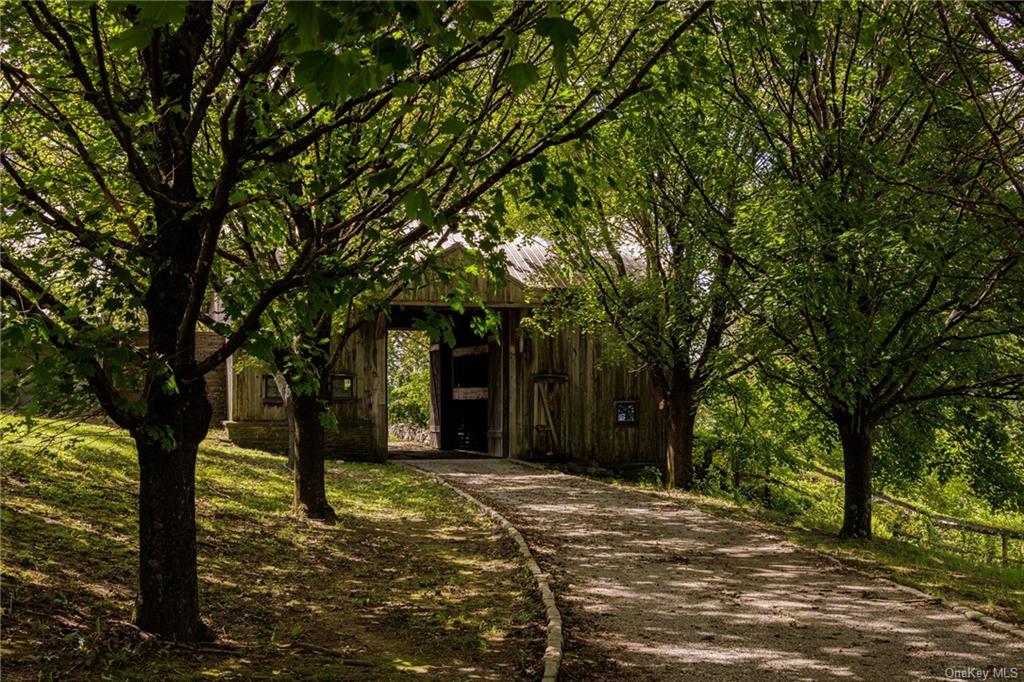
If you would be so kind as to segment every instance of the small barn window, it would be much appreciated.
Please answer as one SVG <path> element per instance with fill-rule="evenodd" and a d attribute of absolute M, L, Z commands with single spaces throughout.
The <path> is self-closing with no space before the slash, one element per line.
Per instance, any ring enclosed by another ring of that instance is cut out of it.
<path fill-rule="evenodd" d="M 616 425 L 630 426 L 638 423 L 638 401 L 615 401 L 615 421 Z"/>
<path fill-rule="evenodd" d="M 278 405 L 283 404 L 283 400 L 274 377 L 272 374 L 263 374 L 263 402 L 266 404 Z"/>
<path fill-rule="evenodd" d="M 351 374 L 339 373 L 335 373 L 331 375 L 331 397 L 333 401 L 342 401 L 354 399 L 354 379 Z"/>

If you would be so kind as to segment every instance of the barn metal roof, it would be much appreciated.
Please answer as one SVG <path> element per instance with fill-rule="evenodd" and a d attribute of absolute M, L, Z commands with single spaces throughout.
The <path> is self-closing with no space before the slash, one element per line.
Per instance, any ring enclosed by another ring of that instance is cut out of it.
<path fill-rule="evenodd" d="M 539 237 L 518 237 L 511 242 L 502 244 L 500 248 L 508 263 L 508 274 L 525 285 L 544 288 L 557 287 L 566 285 L 557 264 L 550 241 Z"/>
<path fill-rule="evenodd" d="M 505 258 L 508 276 L 524 286 L 534 288 L 554 288 L 567 286 L 558 266 L 557 257 L 549 240 L 536 236 L 519 236 L 512 240 L 501 244 L 495 250 Z M 451 252 L 462 250 L 477 249 L 464 237 L 460 235 L 449 238 L 444 245 L 442 252 Z"/>

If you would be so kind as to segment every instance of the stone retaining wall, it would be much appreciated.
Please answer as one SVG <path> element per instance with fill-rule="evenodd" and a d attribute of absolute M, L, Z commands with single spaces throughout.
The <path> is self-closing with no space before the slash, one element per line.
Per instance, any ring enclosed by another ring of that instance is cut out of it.
<path fill-rule="evenodd" d="M 429 446 L 432 442 L 429 429 L 415 425 L 398 423 L 394 424 L 389 423 L 388 429 L 389 433 L 392 437 L 402 441 L 414 442 Z"/>

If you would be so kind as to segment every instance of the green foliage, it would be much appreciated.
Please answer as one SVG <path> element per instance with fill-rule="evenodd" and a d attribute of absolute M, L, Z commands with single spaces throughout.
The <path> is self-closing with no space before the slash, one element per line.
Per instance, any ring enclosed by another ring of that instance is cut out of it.
<path fill-rule="evenodd" d="M 706 492 L 761 500 L 778 513 L 835 526 L 843 504 L 834 486 L 817 501 L 772 487 L 757 475 L 796 481 L 810 463 L 841 470 L 837 436 L 857 429 L 874 439 L 876 485 L 954 515 L 1000 519 L 1024 510 L 1024 292 L 1020 277 L 1024 197 L 1024 73 L 1012 56 L 1019 24 L 1004 5 L 722 4 L 700 9 L 608 3 L 273 3 L 244 6 L 176 2 L 3 4 L 5 124 L 0 130 L 3 167 L 3 399 L 32 415 L 79 410 L 97 395 L 105 412 L 143 437 L 174 445 L 173 428 L 146 420 L 152 404 L 182 399 L 203 373 L 192 358 L 196 327 L 218 330 L 283 376 L 295 395 L 318 395 L 351 330 L 378 315 L 398 293 L 428 281 L 445 285 L 456 313 L 474 305 L 473 276 L 501 269 L 494 246 L 519 233 L 541 234 L 561 256 L 555 279 L 570 285 L 550 293 L 531 323 L 542 334 L 568 325 L 601 337 L 606 356 L 653 373 L 664 397 L 696 385 L 698 485 Z M 396 345 L 389 399 L 394 418 L 425 424 L 429 379 Z M 477 259 L 460 272 L 446 269 L 439 256 L 455 236 L 478 247 Z M 416 329 L 454 346 L 451 321 L 430 311 Z M 487 310 L 472 323 L 480 336 L 494 332 L 497 317 Z M 884 511 L 877 524 L 883 535 L 909 523 Z M 146 328 L 172 330 L 159 348 L 140 335 Z M 224 305 L 220 320 L 203 314 L 213 291 Z M 172 44 L 175 59 L 153 59 Z"/>
<path fill-rule="evenodd" d="M 221 333 L 270 365 L 276 350 L 298 351 L 325 315 L 338 333 L 418 278 L 416 271 L 453 231 L 486 248 L 501 234 L 502 178 L 546 150 L 572 140 L 610 116 L 611 108 L 592 106 L 598 94 L 626 101 L 639 90 L 652 53 L 673 43 L 668 28 L 687 18 L 660 7 L 650 12 L 586 7 L 584 3 L 535 4 L 418 2 L 340 3 L 292 2 L 244 6 L 179 2 L 111 2 L 50 6 L 4 3 L 6 100 L 1 138 L 5 175 L 0 202 L 16 209 L 5 214 L 5 355 L 26 357 L 22 396 L 45 403 L 53 372 L 36 359 L 46 346 L 59 352 L 61 371 L 75 374 L 74 390 L 101 393 L 103 409 L 125 424 L 141 420 L 148 407 L 140 397 L 192 382 L 190 353 L 174 353 L 170 363 L 138 339 L 154 319 L 172 317 L 185 342 L 198 325 Z M 218 320 L 201 313 L 214 291 L 224 305 Z M 175 288 L 187 289 L 156 314 L 154 300 Z M 176 283 L 155 285 L 150 273 L 173 273 Z M 174 249 L 203 243 L 208 256 Z M 177 51 L 149 64 L 146 55 Z M 596 19 L 579 28 L 573 24 L 584 15 Z"/>
<path fill-rule="evenodd" d="M 640 469 L 636 478 L 638 484 L 644 487 L 655 488 L 661 488 L 663 483 L 661 470 L 655 467 L 646 466 Z"/>
<path fill-rule="evenodd" d="M 319 259 L 309 265 L 304 283 L 268 308 L 269 323 L 254 331 L 248 350 L 276 368 L 291 384 L 296 395 L 316 393 L 356 326 L 384 311 L 393 296 L 429 281 L 445 285 L 452 308 L 459 313 L 479 297 L 458 272 L 448 272 L 439 257 L 457 236 L 478 248 L 478 261 L 491 261 L 502 232 L 502 179 L 545 148 L 556 146 L 584 123 L 596 123 L 608 114 L 583 107 L 567 118 L 565 112 L 596 95 L 563 82 L 572 68 L 574 78 L 618 90 L 635 65 L 611 63 L 611 44 L 619 43 L 630 54 L 641 54 L 650 47 L 625 33 L 592 23 L 586 31 L 604 36 L 589 45 L 590 62 L 576 61 L 581 33 L 567 17 L 579 14 L 571 5 L 470 4 L 457 9 L 442 3 L 342 5 L 334 3 L 288 3 L 284 14 L 290 28 L 282 45 L 295 59 L 294 75 L 308 102 L 324 108 L 315 121 L 328 130 L 317 143 L 244 193 L 249 196 L 276 195 L 288 210 L 281 212 L 273 202 L 245 206 L 257 216 L 238 215 L 220 242 L 234 256 L 216 263 L 218 290 L 229 316 L 237 319 L 252 305 L 253 296 L 285 267 L 296 262 L 310 240 L 318 245 Z M 444 319 L 430 313 L 416 324 L 435 338 L 455 343 Z M 480 319 L 481 336 L 494 327 L 494 315 Z M 256 220 L 262 228 L 258 239 L 249 231 Z M 330 110 L 345 124 L 331 124 Z"/>
<path fill-rule="evenodd" d="M 390 331 L 388 335 L 388 422 L 410 424 L 426 428 L 430 422 L 430 377 L 429 354 L 430 338 L 423 332 Z"/>
<path fill-rule="evenodd" d="M 938 23 L 937 6 L 923 6 L 896 16 L 843 5 L 818 5 L 811 14 L 781 5 L 764 15 L 774 29 L 754 40 L 722 30 L 721 48 L 733 74 L 727 89 L 744 101 L 762 152 L 756 179 L 770 189 L 761 201 L 744 206 L 738 223 L 741 254 L 763 274 L 748 311 L 762 332 L 763 346 L 775 350 L 760 366 L 773 380 L 797 387 L 826 419 L 876 424 L 905 415 L 930 399 L 959 394 L 1013 397 L 1014 376 L 1021 377 L 1021 365 L 1013 360 L 1020 343 L 1019 287 L 1004 268 L 1008 244 L 1015 239 L 1011 220 L 978 209 L 983 192 L 1001 196 L 1011 214 L 1021 209 L 1005 191 L 1006 174 L 992 165 L 976 166 L 978 184 L 969 187 L 937 170 L 969 162 L 953 156 L 967 148 L 989 155 L 982 118 L 947 100 L 949 90 L 938 94 L 914 63 L 930 64 L 925 70 L 940 68 L 949 59 L 937 38 L 920 31 L 909 44 L 903 37 L 909 27 Z M 801 107 L 786 107 L 783 93 L 800 93 Z M 973 75 L 960 73 L 955 87 L 967 87 Z M 831 49 L 831 60 L 808 57 Z M 960 15 L 941 20 L 964 21 Z"/>
<path fill-rule="evenodd" d="M 324 405 L 327 376 L 347 336 L 414 280 L 420 267 L 453 233 L 486 245 L 499 234 L 503 200 L 495 185 L 546 150 L 583 136 L 642 88 L 656 56 L 668 50 L 701 9 L 631 8 L 605 29 L 595 21 L 585 50 L 565 25 L 545 20 L 585 13 L 585 4 L 496 4 L 469 9 L 464 2 L 366 3 L 2 3 L 4 124 L 0 129 L 2 280 L 4 356 L 18 356 L 27 377 L 14 393 L 40 405 L 57 384 L 92 394 L 105 414 L 139 440 L 176 448 L 174 465 L 188 476 L 193 449 L 209 429 L 203 377 L 242 349 L 276 369 L 287 409 L 296 395 Z M 187 587 L 194 582 L 162 564 L 176 562 L 194 572 L 194 540 L 184 522 L 167 542 L 181 553 L 156 552 L 141 567 L 155 578 L 141 581 L 140 621 L 157 624 L 161 635 L 191 638 L 199 621 L 197 600 L 181 595 L 191 612 L 172 608 L 171 576 Z M 525 89 L 496 77 L 508 64 L 528 63 L 537 71 L 536 87 Z M 197 335 L 203 327 L 224 335 L 226 342 L 206 357 L 197 357 Z M 74 382 L 51 382 L 47 355 L 56 354 Z M 188 518 L 192 503 L 177 490 L 167 494 Z M 172 477 L 159 477 L 143 494 L 171 485 Z M 141 537 L 163 537 L 145 526 Z M 140 524 L 159 523 L 143 513 Z"/>
<path fill-rule="evenodd" d="M 563 78 L 568 77 L 568 60 L 578 44 L 581 32 L 569 19 L 557 16 L 549 16 L 538 21 L 535 30 L 537 34 L 548 38 L 551 42 L 553 50 L 552 57 L 558 74 Z"/>
<path fill-rule="evenodd" d="M 571 286 L 549 294 L 529 325 L 546 333 L 569 325 L 601 337 L 605 355 L 651 371 L 663 393 L 679 375 L 700 386 L 697 442 L 699 486 L 706 490 L 758 496 L 756 485 L 738 486 L 729 477 L 736 468 L 767 474 L 815 460 L 838 466 L 837 435 L 859 428 L 873 433 L 877 486 L 905 492 L 933 474 L 970 481 L 978 499 L 1010 509 L 1019 505 L 1019 459 L 1013 424 L 983 399 L 1020 400 L 1024 383 L 1022 344 L 1024 290 L 1020 286 L 1020 162 L 1024 148 L 1019 130 L 1020 101 L 978 93 L 1021 92 L 1024 82 L 1014 64 L 977 45 L 1009 38 L 1010 19 L 970 14 L 961 6 L 908 6 L 899 12 L 842 4 L 752 6 L 716 5 L 710 32 L 688 34 L 657 70 L 652 90 L 626 104 L 616 122 L 526 168 L 512 218 L 517 227 L 549 237 L 562 258 L 560 278 Z M 727 328 L 717 353 L 706 343 L 721 312 Z"/>
<path fill-rule="evenodd" d="M 1022 148 L 1007 116 L 978 101 L 962 106 L 973 93 L 1020 89 L 1022 83 L 1009 63 L 972 61 L 965 43 L 983 41 L 977 19 L 955 7 L 917 6 L 895 14 L 860 6 L 819 4 L 809 9 L 788 4 L 758 8 L 759 28 L 748 25 L 750 7 L 724 6 L 707 56 L 726 64 L 721 83 L 701 91 L 698 131 L 715 128 L 706 111 L 738 102 L 750 144 L 738 150 L 745 182 L 760 189 L 755 200 L 737 204 L 730 245 L 750 288 L 736 297 L 762 389 L 752 394 L 735 381 L 722 392 L 737 404 L 717 403 L 700 427 L 701 446 L 712 455 L 703 467 L 705 490 L 736 489 L 723 483 L 731 462 L 767 474 L 785 472 L 815 458 L 837 468 L 836 435 L 862 428 L 873 434 L 877 488 L 917 493 L 932 475 L 969 482 L 972 492 L 945 490 L 939 497 L 954 504 L 1017 507 L 1020 477 L 1010 420 L 993 417 L 999 410 L 979 399 L 1020 400 L 1022 387 L 1021 314 L 1017 249 L 1022 204 L 1012 167 L 989 161 L 1011 150 L 1019 160 Z M 773 409 L 758 394 L 764 390 L 785 398 Z M 945 67 L 952 76 L 937 89 L 932 75 Z M 777 503 L 752 483 L 743 493 Z M 821 520 L 842 515 L 841 503 L 822 512 Z M 947 37 L 914 28 L 945 25 Z M 814 424 L 834 424 L 831 435 Z M 748 433 L 760 434 L 752 442 L 741 443 Z"/>
<path fill-rule="evenodd" d="M 450 347 L 454 347 L 456 342 L 453 323 L 449 315 L 438 312 L 431 308 L 427 308 L 413 323 L 414 329 L 425 334 L 429 341 L 436 343 L 443 343 Z"/>
<path fill-rule="evenodd" d="M 965 506 L 970 507 L 975 514 L 1000 511 L 1024 513 L 1024 438 L 1022 432 L 1022 404 L 992 405 L 962 402 L 944 407 L 938 415 L 938 426 L 934 428 L 936 447 L 926 451 L 925 465 L 939 486 L 958 486 L 966 490 L 962 496 Z M 945 508 L 944 512 L 956 515 L 962 512 Z"/>
<path fill-rule="evenodd" d="M 510 85 L 513 91 L 518 94 L 522 92 L 539 80 L 540 76 L 537 67 L 532 64 L 526 62 L 522 63 L 511 64 L 502 71 L 501 79 Z"/>
<path fill-rule="evenodd" d="M 755 191 L 744 172 L 745 156 L 751 152 L 750 133 L 739 126 L 729 104 L 713 101 L 711 87 L 692 84 L 684 97 L 668 81 L 658 79 L 656 88 L 631 102 L 617 120 L 574 146 L 550 155 L 558 164 L 541 157 L 521 175 L 525 200 L 518 203 L 516 219 L 550 241 L 559 258 L 560 278 L 570 285 L 545 297 L 549 305 L 537 312 L 530 325 L 547 332 L 570 325 L 602 338 L 603 355 L 650 372 L 663 398 L 687 395 L 700 405 L 743 360 L 743 328 L 735 327 L 733 310 L 749 283 L 734 276 L 734 213 L 745 201 L 756 202 Z M 706 36 L 691 36 L 661 66 L 659 77 L 674 66 L 694 61 L 709 48 Z M 716 70 L 709 65 L 706 77 L 713 82 Z"/>

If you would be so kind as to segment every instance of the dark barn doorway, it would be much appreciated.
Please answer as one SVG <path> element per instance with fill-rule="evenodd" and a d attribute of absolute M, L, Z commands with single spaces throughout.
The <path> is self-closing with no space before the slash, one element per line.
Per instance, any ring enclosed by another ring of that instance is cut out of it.
<path fill-rule="evenodd" d="M 430 343 L 430 426 L 432 446 L 440 450 L 472 452 L 500 457 L 508 456 L 505 419 L 508 398 L 505 377 L 507 370 L 502 347 L 493 336 L 483 339 L 474 327 L 474 318 L 481 314 L 471 310 L 461 314 L 447 310 L 429 312 L 419 307 L 392 306 L 388 329 L 415 329 L 424 327 L 421 321 L 431 318 L 431 324 L 436 325 L 438 316 L 446 317 L 452 334 L 444 334 L 447 339 Z"/>
<path fill-rule="evenodd" d="M 442 447 L 446 449 L 467 450 L 477 452 L 487 452 L 487 420 L 489 401 L 488 344 L 472 346 L 459 346 L 450 349 L 451 379 L 451 400 L 446 404 L 442 401 L 442 419 L 447 418 L 447 428 L 442 420 Z"/>

